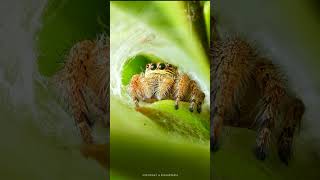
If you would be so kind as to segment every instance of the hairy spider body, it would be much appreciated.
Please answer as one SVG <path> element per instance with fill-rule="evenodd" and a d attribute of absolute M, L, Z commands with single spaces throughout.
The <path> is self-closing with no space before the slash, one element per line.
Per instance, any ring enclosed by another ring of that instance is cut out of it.
<path fill-rule="evenodd" d="M 178 68 L 170 64 L 158 63 L 151 63 L 146 65 L 146 69 L 144 73 L 134 75 L 131 79 L 128 90 L 130 95 L 134 102 L 137 108 L 139 105 L 139 101 L 150 102 L 167 99 L 175 100 L 175 109 L 179 109 L 179 102 L 181 101 L 190 102 L 190 106 L 189 110 L 192 112 L 196 109 L 200 114 L 201 110 L 201 106 L 203 103 L 205 95 L 201 90 L 196 82 L 190 78 L 187 74 L 183 73 L 179 73 Z"/>
<path fill-rule="evenodd" d="M 88 144 L 94 143 L 91 130 L 93 123 L 89 118 L 89 113 L 100 114 L 104 122 L 108 124 L 107 116 L 108 110 L 107 104 L 108 88 L 108 78 L 107 73 L 109 54 L 109 49 L 104 41 L 106 39 L 102 38 L 101 40 L 94 41 L 86 40 L 76 43 L 71 49 L 66 58 L 65 64 L 62 70 L 55 75 L 57 81 L 65 99 L 70 107 L 71 112 L 80 131 L 83 141 Z"/>
<path fill-rule="evenodd" d="M 212 113 L 212 126 L 213 130 L 211 144 L 213 151 L 217 148 L 221 133 L 223 124 L 227 124 L 235 126 L 247 127 L 248 128 L 256 125 L 257 132 L 255 152 L 257 158 L 262 160 L 266 158 L 268 148 L 272 135 L 277 136 L 278 142 L 277 146 L 280 159 L 287 165 L 292 153 L 292 143 L 295 129 L 300 123 L 304 110 L 303 102 L 290 93 L 285 79 L 279 68 L 275 65 L 269 59 L 259 56 L 251 46 L 246 42 L 238 38 L 229 38 L 225 40 L 216 39 L 213 44 L 212 73 L 213 77 L 213 81 L 211 85 L 211 91 L 212 97 L 211 101 Z"/>

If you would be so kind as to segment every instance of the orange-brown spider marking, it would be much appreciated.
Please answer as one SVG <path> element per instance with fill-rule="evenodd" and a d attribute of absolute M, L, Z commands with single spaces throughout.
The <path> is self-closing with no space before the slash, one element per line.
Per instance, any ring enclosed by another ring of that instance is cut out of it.
<path fill-rule="evenodd" d="M 167 63 L 160 63 L 150 63 L 146 65 L 145 73 L 138 74 L 134 75 L 131 79 L 128 89 L 129 94 L 134 102 L 136 107 L 139 107 L 139 101 L 150 102 L 162 100 L 167 99 L 175 100 L 175 108 L 178 109 L 179 107 L 179 101 L 190 102 L 190 106 L 189 110 L 192 112 L 196 109 L 200 114 L 205 95 L 195 81 L 190 79 L 188 75 L 184 73 L 179 73 L 177 67 Z"/>

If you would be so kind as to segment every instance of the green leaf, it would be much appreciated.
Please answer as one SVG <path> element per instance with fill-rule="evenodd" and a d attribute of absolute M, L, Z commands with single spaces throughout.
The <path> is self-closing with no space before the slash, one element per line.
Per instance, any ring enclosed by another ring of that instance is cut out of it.
<path fill-rule="evenodd" d="M 150 118 L 151 120 L 170 133 L 183 136 L 184 138 L 188 138 L 193 139 L 197 142 L 202 141 L 206 143 L 210 140 L 210 136 L 209 111 L 207 110 L 204 112 L 199 113 L 195 112 L 189 112 L 189 103 L 185 102 L 181 102 L 179 105 L 179 109 L 177 111 L 174 107 L 174 101 L 170 100 L 162 100 L 164 101 L 159 101 L 152 104 L 143 106 L 136 109 L 139 112 Z"/>

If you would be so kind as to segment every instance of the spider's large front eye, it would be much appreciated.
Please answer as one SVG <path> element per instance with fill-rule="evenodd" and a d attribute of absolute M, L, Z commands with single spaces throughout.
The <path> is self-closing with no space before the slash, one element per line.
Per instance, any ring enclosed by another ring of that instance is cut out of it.
<path fill-rule="evenodd" d="M 158 69 L 162 70 L 165 69 L 165 64 L 164 63 L 160 63 L 159 65 L 158 63 Z"/>
<path fill-rule="evenodd" d="M 157 66 L 156 64 L 152 63 L 151 66 L 151 70 L 155 70 Z"/>

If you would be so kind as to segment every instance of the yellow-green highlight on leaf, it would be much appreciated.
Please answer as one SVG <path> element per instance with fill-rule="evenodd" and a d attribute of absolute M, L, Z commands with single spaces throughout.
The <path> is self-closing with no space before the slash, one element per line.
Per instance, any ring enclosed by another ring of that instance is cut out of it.
<path fill-rule="evenodd" d="M 210 138 L 209 112 L 206 110 L 200 113 L 196 112 L 190 112 L 189 107 L 190 103 L 184 102 L 180 102 L 178 111 L 174 107 L 174 101 L 170 100 L 164 100 L 162 101 L 158 101 L 151 104 L 140 107 L 136 109 L 139 112 L 150 118 L 154 122 L 158 125 L 163 128 L 171 134 L 181 136 L 184 138 L 191 139 L 195 142 L 203 142 L 208 143 Z"/>
<path fill-rule="evenodd" d="M 150 137 L 167 138 L 164 132 L 161 128 L 148 118 L 142 114 L 137 112 L 134 108 L 134 106 L 130 106 L 124 102 L 123 102 L 119 99 L 111 95 L 110 100 L 110 137 L 114 137 L 113 136 L 114 133 L 119 132 L 125 134 L 129 132 L 137 134 L 141 134 L 141 135 Z"/>
<path fill-rule="evenodd" d="M 210 44 L 210 1 L 206 1 L 204 4 L 204 12 L 203 10 L 204 14 L 205 22 L 206 26 L 206 30 L 208 39 L 208 43 Z"/>

